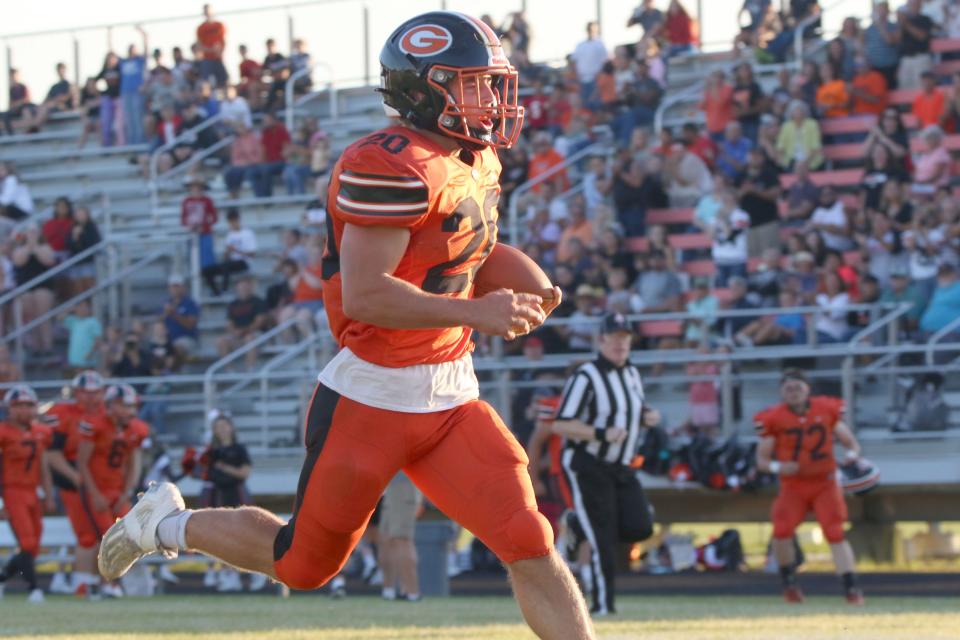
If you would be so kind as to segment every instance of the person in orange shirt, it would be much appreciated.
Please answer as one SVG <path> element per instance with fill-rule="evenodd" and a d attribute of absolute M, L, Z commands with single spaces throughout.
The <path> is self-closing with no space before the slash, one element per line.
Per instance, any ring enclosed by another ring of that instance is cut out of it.
<path fill-rule="evenodd" d="M 594 237 L 593 226 L 586 216 L 585 204 L 581 195 L 570 199 L 568 206 L 570 217 L 568 224 L 561 234 L 557 250 L 557 262 L 566 262 L 570 260 L 573 252 L 571 245 L 573 239 L 579 239 L 585 249 L 589 250 L 594 247 Z"/>
<path fill-rule="evenodd" d="M 283 323 L 293 318 L 297 319 L 297 330 L 302 339 L 313 335 L 316 315 L 324 309 L 323 300 L 323 286 L 322 253 L 318 246 L 309 245 L 307 252 L 308 260 L 306 264 L 300 267 L 293 290 L 292 302 L 280 312 L 279 322 Z"/>
<path fill-rule="evenodd" d="M 864 57 L 858 56 L 855 60 L 855 68 L 856 74 L 852 80 L 850 87 L 850 92 L 852 96 L 852 115 L 870 114 L 877 115 L 881 114 L 888 104 L 888 88 L 886 79 L 883 74 L 869 67 Z"/>
<path fill-rule="evenodd" d="M 850 94 L 847 89 L 847 84 L 841 79 L 836 77 L 833 66 L 828 61 L 820 66 L 822 82 L 816 93 L 816 101 L 817 109 L 823 117 L 840 117 L 849 115 Z"/>
<path fill-rule="evenodd" d="M 0 571 L 0 598 L 7 579 L 20 574 L 27 583 L 29 592 L 28 602 L 41 604 L 44 600 L 43 591 L 38 588 L 35 569 L 35 560 L 40 548 L 43 509 L 52 512 L 55 508 L 50 470 L 46 451 L 50 444 L 51 432 L 46 426 L 36 423 L 38 398 L 29 386 L 19 384 L 7 391 L 3 400 L 9 412 L 8 421 L 0 423 L 0 451 L 2 455 L 2 494 L 9 521 L 18 545 L 18 550 Z M 44 492 L 44 502 L 42 506 L 36 490 L 42 485 Z"/>
<path fill-rule="evenodd" d="M 213 18 L 212 8 L 210 4 L 204 4 L 203 9 L 204 21 L 198 27 L 196 33 L 198 49 L 202 56 L 199 62 L 199 75 L 202 80 L 214 79 L 215 86 L 222 88 L 227 84 L 228 74 L 222 60 L 223 53 L 225 48 L 225 26 Z"/>
<path fill-rule="evenodd" d="M 796 580 L 796 564 L 793 535 L 809 511 L 813 511 L 829 544 L 837 572 L 841 576 L 847 603 L 863 605 L 863 594 L 856 584 L 854 554 L 844 535 L 844 524 L 847 518 L 847 507 L 837 479 L 837 463 L 834 453 L 834 438 L 847 449 L 846 462 L 859 460 L 860 447 L 855 436 L 843 420 L 844 404 L 841 399 L 822 396 L 812 396 L 810 386 L 804 373 L 796 368 L 783 372 L 780 385 L 782 403 L 758 413 L 754 419 L 759 439 L 756 456 L 758 470 L 780 476 L 780 489 L 771 509 L 773 524 L 773 553 L 779 564 L 785 600 L 790 603 L 802 603 L 804 598 Z"/>
<path fill-rule="evenodd" d="M 528 180 L 532 180 L 548 172 L 555 166 L 563 164 L 564 160 L 563 156 L 553 148 L 550 133 L 540 132 L 533 137 L 533 154 L 530 159 L 528 167 Z M 552 178 L 559 194 L 569 190 L 569 180 L 565 169 L 562 169 L 553 174 Z M 535 185 L 531 190 L 537 194 L 540 190 L 539 185 Z"/>
<path fill-rule="evenodd" d="M 706 80 L 703 98 L 698 106 L 705 114 L 706 128 L 711 139 L 718 144 L 724 140 L 726 124 L 733 119 L 733 87 L 726 83 L 726 73 L 722 70 L 716 70 Z"/>
<path fill-rule="evenodd" d="M 927 71 L 922 74 L 922 90 L 915 98 L 913 102 L 911 112 L 917 119 L 921 129 L 933 125 L 942 126 L 945 115 L 945 105 L 946 101 L 944 93 L 937 86 L 937 79 L 935 73 Z"/>

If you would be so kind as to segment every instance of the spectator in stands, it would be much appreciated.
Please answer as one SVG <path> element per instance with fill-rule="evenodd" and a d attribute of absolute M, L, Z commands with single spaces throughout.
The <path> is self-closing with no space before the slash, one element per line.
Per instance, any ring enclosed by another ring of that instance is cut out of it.
<path fill-rule="evenodd" d="M 167 69 L 163 69 L 145 85 L 146 110 L 157 117 L 165 107 L 175 108 L 183 101 L 184 87 L 181 81 L 176 80 L 174 73 Z"/>
<path fill-rule="evenodd" d="M 550 133 L 540 132 L 533 137 L 533 152 L 528 167 L 528 180 L 532 180 L 550 171 L 555 167 L 564 163 L 564 158 L 553 148 Z M 553 182 L 558 192 L 564 192 L 569 189 L 569 180 L 565 169 L 559 169 L 549 180 Z M 537 184 L 530 190 L 534 193 L 539 192 L 541 185 Z"/>
<path fill-rule="evenodd" d="M 728 299 L 723 305 L 724 309 L 740 311 L 751 310 L 759 307 L 753 300 L 749 290 L 746 277 L 734 276 L 728 279 Z M 739 316 L 726 318 L 720 322 L 720 332 L 727 341 L 756 319 L 756 316 Z"/>
<path fill-rule="evenodd" d="M 938 269 L 936 279 L 936 285 L 929 303 L 920 320 L 920 328 L 923 333 L 927 337 L 945 328 L 951 323 L 955 323 L 960 316 L 960 280 L 958 276 L 956 266 L 944 262 Z M 960 339 L 960 328 L 955 326 L 945 340 L 954 341 Z"/>
<path fill-rule="evenodd" d="M 257 338 L 264 326 L 266 319 L 266 306 L 264 300 L 254 294 L 254 280 L 252 276 L 243 276 L 236 282 L 236 297 L 229 304 L 227 308 L 227 332 L 217 340 L 217 346 L 218 352 L 221 358 L 236 350 Z M 257 349 L 250 349 L 244 356 L 245 367 L 249 371 L 255 367 L 258 354 Z"/>
<path fill-rule="evenodd" d="M 698 202 L 694 210 L 694 215 L 693 224 L 700 230 L 706 233 L 710 233 L 718 212 L 721 206 L 721 195 L 725 190 L 729 190 L 731 185 L 729 180 L 723 173 L 718 173 L 714 175 L 714 183 L 712 191 L 704 195 Z"/>
<path fill-rule="evenodd" d="M 929 300 L 936 286 L 936 280 L 941 259 L 941 249 L 945 240 L 943 229 L 939 227 L 937 218 L 933 212 L 924 208 L 916 212 L 910 224 L 909 229 L 902 234 L 903 245 L 909 254 L 909 262 L 911 278 L 925 299 Z"/>
<path fill-rule="evenodd" d="M 143 124 L 145 110 L 143 89 L 147 66 L 146 55 L 149 50 L 147 34 L 139 24 L 134 27 L 142 37 L 143 53 L 139 52 L 135 45 L 131 44 L 128 49 L 128 55 L 120 63 L 120 84 L 119 91 L 122 107 L 125 130 L 125 139 L 127 144 L 136 145 L 143 144 L 146 140 Z"/>
<path fill-rule="evenodd" d="M 710 291 L 710 279 L 704 276 L 700 276 L 694 279 L 689 299 L 686 305 L 686 312 L 692 316 L 686 323 L 684 331 L 684 340 L 689 348 L 694 348 L 700 343 L 711 339 L 717 319 L 717 314 L 719 310 L 719 301 Z"/>
<path fill-rule="evenodd" d="M 196 302 L 186 294 L 184 277 L 173 273 L 168 280 L 169 297 L 163 308 L 163 317 L 171 345 L 176 353 L 178 362 L 184 362 L 190 359 L 198 347 L 199 335 L 198 325 L 200 309 Z"/>
<path fill-rule="evenodd" d="M 926 71 L 921 74 L 922 88 L 914 99 L 910 112 L 915 116 L 920 127 L 923 128 L 935 125 L 944 125 L 946 120 L 945 95 L 937 86 L 937 75 L 931 71 Z"/>
<path fill-rule="evenodd" d="M 919 323 L 928 302 L 916 286 L 911 283 L 909 269 L 906 265 L 894 264 L 889 271 L 889 283 L 882 286 L 880 303 L 907 303 L 911 305 L 910 309 L 901 320 L 901 331 L 910 336 L 914 335 L 919 327 Z"/>
<path fill-rule="evenodd" d="M 627 23 L 627 27 L 639 24 L 643 30 L 643 33 L 638 48 L 644 49 L 650 42 L 658 39 L 664 27 L 665 22 L 665 18 L 662 12 L 654 6 L 655 0 L 643 0 L 642 4 L 635 9 Z"/>
<path fill-rule="evenodd" d="M 740 207 L 750 216 L 750 232 L 748 236 L 748 252 L 751 257 L 759 256 L 765 248 L 779 245 L 779 220 L 778 201 L 780 194 L 780 183 L 775 170 L 768 165 L 762 152 L 758 149 L 754 149 L 749 152 L 747 165 L 744 171 L 739 174 L 735 181 L 735 185 L 738 191 Z"/>
<path fill-rule="evenodd" d="M 664 25 L 664 33 L 667 46 L 666 55 L 668 59 L 680 54 L 691 52 L 697 44 L 697 38 L 695 32 L 696 28 L 694 23 L 687 11 L 678 0 L 671 0 L 669 4 Z"/>
<path fill-rule="evenodd" d="M 906 5 L 897 11 L 899 52 L 900 56 L 897 85 L 898 89 L 917 89 L 921 87 L 923 72 L 930 70 L 932 66 L 931 42 L 935 26 L 931 19 L 921 12 L 921 0 L 907 0 Z"/>
<path fill-rule="evenodd" d="M 648 127 L 653 124 L 656 112 L 659 106 L 664 93 L 664 87 L 652 76 L 650 65 L 646 59 L 637 59 L 636 64 L 636 80 L 629 88 L 625 98 L 629 108 L 627 112 L 622 112 L 614 122 L 615 133 L 619 132 L 617 138 L 622 141 L 628 140 L 634 128 L 641 127 Z"/>
<path fill-rule="evenodd" d="M 266 193 L 262 174 L 260 166 L 263 161 L 263 149 L 259 133 L 254 129 L 249 129 L 242 123 L 234 121 L 235 138 L 230 148 L 230 164 L 224 172 L 224 181 L 232 199 L 238 198 L 242 185 L 245 180 L 249 182 L 255 197 L 264 197 Z"/>
<path fill-rule="evenodd" d="M 241 60 L 239 67 L 239 74 L 240 82 L 235 86 L 236 94 L 242 96 L 255 111 L 261 111 L 263 101 L 262 97 L 265 87 L 262 81 L 263 70 L 261 64 L 248 57 L 248 47 L 244 44 L 240 44 L 239 49 Z"/>
<path fill-rule="evenodd" d="M 27 124 L 31 123 L 37 114 L 37 107 L 31 101 L 29 90 L 20 80 L 18 69 L 9 68 L 8 81 L 8 110 L 2 114 L 7 135 L 14 135 L 14 126 L 17 120 L 21 119 Z"/>
<path fill-rule="evenodd" d="M 808 169 L 815 170 L 819 168 L 823 162 L 822 142 L 820 129 L 817 123 L 810 115 L 807 105 L 803 101 L 795 100 L 789 105 L 787 112 L 790 118 L 782 125 L 777 141 L 777 149 L 778 153 L 777 164 L 787 170 L 793 170 L 796 162 L 803 161 Z"/>
<path fill-rule="evenodd" d="M 175 80 L 178 84 L 185 85 L 188 81 L 188 75 L 192 74 L 193 61 L 186 59 L 180 46 L 176 46 L 172 48 L 172 54 L 173 64 L 171 70 Z"/>
<path fill-rule="evenodd" d="M 613 186 L 613 180 L 605 157 L 601 155 L 590 156 L 585 174 L 582 180 L 583 188 L 583 195 L 586 205 L 588 217 L 592 216 L 597 207 L 609 201 Z"/>
<path fill-rule="evenodd" d="M 5 343 L 0 343 L 0 384 L 14 382 L 22 381 L 22 373 L 18 364 L 13 359 L 9 349 Z"/>
<path fill-rule="evenodd" d="M 751 140 L 743 135 L 743 127 L 739 121 L 734 120 L 727 123 L 723 140 L 719 143 L 716 166 L 723 175 L 732 180 L 736 178 L 746 167 L 749 152 L 753 147 Z"/>
<path fill-rule="evenodd" d="M 259 168 L 262 184 L 262 197 L 272 197 L 274 178 L 283 174 L 285 168 L 284 149 L 291 141 L 291 137 L 285 126 L 273 113 L 268 112 L 263 115 L 263 122 L 260 135 L 262 147 L 262 163 Z"/>
<path fill-rule="evenodd" d="M 836 38 L 828 42 L 827 51 L 827 59 L 826 63 L 832 67 L 833 77 L 841 80 L 844 82 L 848 82 L 852 80 L 854 73 L 854 63 L 855 51 L 849 50 L 844 40 L 840 38 Z"/>
<path fill-rule="evenodd" d="M 226 216 L 229 227 L 224 244 L 224 261 L 207 266 L 202 271 L 203 277 L 214 294 L 218 296 L 229 289 L 229 279 L 231 274 L 242 273 L 249 271 L 248 260 L 253 258 L 257 250 L 256 236 L 251 229 L 242 226 L 239 210 L 235 208 L 229 208 Z M 222 277 L 222 285 L 218 286 L 216 282 L 216 276 Z"/>
<path fill-rule="evenodd" d="M 43 102 L 39 107 L 34 118 L 29 124 L 28 128 L 37 130 L 45 124 L 51 114 L 73 110 L 79 105 L 79 97 L 77 89 L 66 77 L 67 69 L 66 65 L 61 62 L 56 65 L 58 81 L 51 86 Z"/>
<path fill-rule="evenodd" d="M 669 269 L 665 252 L 657 250 L 649 252 L 648 268 L 640 274 L 635 287 L 642 301 L 644 313 L 675 312 L 682 310 L 683 306 L 682 298 L 683 290 L 682 283 L 674 271 Z"/>
<path fill-rule="evenodd" d="M 924 129 L 921 135 L 925 145 L 925 149 L 914 156 L 913 163 L 915 168 L 914 170 L 912 190 L 914 194 L 932 195 L 938 187 L 949 185 L 951 161 L 950 155 L 943 144 L 943 131 L 936 125 L 931 125 Z"/>
<path fill-rule="evenodd" d="M 765 162 L 779 173 L 784 168 L 780 166 L 779 155 L 777 144 L 781 128 L 780 123 L 777 117 L 768 113 L 766 113 L 761 116 L 757 142 L 755 146 L 763 152 Z"/>
<path fill-rule="evenodd" d="M 626 160 L 615 173 L 613 191 L 613 198 L 616 209 L 617 218 L 627 237 L 643 237 L 645 230 L 645 216 L 647 208 L 663 208 L 670 205 L 661 178 L 662 162 L 658 157 L 650 157 L 645 164 L 638 159 Z"/>
<path fill-rule="evenodd" d="M 300 266 L 294 259 L 284 258 L 276 270 L 283 278 L 271 285 L 267 289 L 265 303 L 269 316 L 270 325 L 276 325 L 282 310 L 293 302 L 293 291 L 297 283 Z"/>
<path fill-rule="evenodd" d="M 691 152 L 704 161 L 710 170 L 714 169 L 716 162 L 718 150 L 716 143 L 707 135 L 702 135 L 699 126 L 691 122 L 683 124 L 681 135 L 682 142 L 687 148 Z"/>
<path fill-rule="evenodd" d="M 47 245 L 36 224 L 29 223 L 19 231 L 16 237 L 16 245 L 11 255 L 17 288 L 40 276 L 56 264 L 56 260 L 53 250 Z M 19 296 L 22 313 L 22 320 L 25 325 L 50 311 L 54 305 L 53 283 L 48 279 Z M 48 321 L 42 323 L 25 336 L 25 342 L 39 354 L 50 354 L 53 350 L 53 335 L 52 324 Z"/>
<path fill-rule="evenodd" d="M 863 201 L 864 208 L 869 211 L 880 211 L 882 197 L 887 184 L 891 182 L 901 183 L 909 181 L 909 176 L 899 163 L 895 161 L 887 147 L 881 144 L 875 144 L 866 160 L 862 185 Z"/>
<path fill-rule="evenodd" d="M 848 89 L 852 99 L 851 108 L 851 115 L 879 115 L 886 109 L 888 101 L 888 87 L 887 80 L 881 72 L 870 68 L 864 56 L 856 56 L 854 63 L 855 74 Z"/>
<path fill-rule="evenodd" d="M 752 142 L 756 141 L 759 128 L 760 116 L 766 107 L 767 100 L 760 86 L 755 80 L 752 66 L 748 63 L 742 63 L 735 68 L 735 81 L 733 95 L 734 114 L 742 126 L 742 133 Z"/>
<path fill-rule="evenodd" d="M 298 38 L 293 41 L 291 54 L 289 60 L 291 76 L 309 69 L 312 63 L 310 53 L 307 51 L 305 39 Z M 297 78 L 294 84 L 294 90 L 295 94 L 300 95 L 308 93 L 312 90 L 313 82 L 309 72 Z"/>
<path fill-rule="evenodd" d="M 101 242 L 102 238 L 97 225 L 92 219 L 89 208 L 82 206 L 78 206 L 73 215 L 73 219 L 69 234 L 66 239 L 67 258 L 71 258 L 93 247 Z M 70 268 L 69 273 L 71 284 L 71 296 L 76 296 L 92 288 L 95 284 L 96 268 L 94 256 L 89 256 Z"/>
<path fill-rule="evenodd" d="M 285 164 L 282 175 L 287 195 L 302 195 L 306 193 L 306 183 L 311 171 L 310 161 L 311 157 L 306 131 L 301 127 L 294 135 L 291 141 L 283 147 L 283 157 Z"/>
<path fill-rule="evenodd" d="M 556 256 L 559 262 L 571 262 L 573 251 L 571 246 L 573 239 L 579 240 L 582 247 L 589 249 L 594 246 L 594 233 L 593 226 L 587 217 L 585 204 L 581 195 L 571 197 L 568 206 L 569 217 L 559 239 Z"/>
<path fill-rule="evenodd" d="M 827 272 L 824 276 L 824 290 L 815 297 L 816 305 L 822 310 L 817 313 L 815 323 L 818 341 L 822 343 L 831 343 L 842 342 L 848 337 L 849 331 L 846 308 L 851 302 L 848 294 L 846 284 L 836 272 Z"/>
<path fill-rule="evenodd" d="M 209 81 L 212 77 L 217 87 L 224 87 L 228 80 L 228 74 L 222 60 L 225 44 L 225 26 L 220 22 L 214 19 L 211 4 L 204 4 L 203 9 L 204 20 L 198 27 L 196 31 L 197 44 L 202 57 L 199 61 L 199 73 L 200 79 Z"/>
<path fill-rule="evenodd" d="M 706 163 L 698 156 L 690 151 L 681 143 L 672 144 L 671 152 L 665 163 L 664 177 L 671 206 L 684 208 L 694 206 L 703 195 L 712 191 L 713 187 L 713 180 Z"/>
<path fill-rule="evenodd" d="M 897 72 L 899 61 L 899 30 L 897 24 L 889 20 L 890 11 L 888 2 L 882 1 L 875 4 L 872 16 L 872 22 L 864 31 L 863 37 L 864 43 L 864 55 L 870 67 L 882 74 L 886 80 L 887 86 L 891 89 L 897 88 Z"/>
<path fill-rule="evenodd" d="M 221 103 L 220 110 L 224 123 L 232 128 L 236 128 L 237 124 L 243 125 L 247 129 L 252 128 L 252 116 L 251 109 L 246 98 L 238 94 L 237 87 L 233 85 L 228 85 L 225 91 L 226 99 Z"/>
<path fill-rule="evenodd" d="M 148 80 L 151 81 L 158 79 L 161 73 L 170 70 L 163 62 L 163 54 L 161 49 L 155 48 L 152 52 L 151 57 L 153 61 L 153 66 L 148 73 Z"/>
<path fill-rule="evenodd" d="M 852 249 L 853 245 L 851 225 L 846 213 L 843 201 L 838 198 L 835 188 L 831 185 L 826 185 L 821 188 L 818 206 L 814 211 L 808 223 L 804 229 L 804 233 L 811 231 L 817 231 L 821 236 L 827 248 L 842 252 Z"/>
<path fill-rule="evenodd" d="M 33 214 L 34 210 L 33 198 L 27 185 L 21 181 L 12 163 L 0 161 L 0 216 L 10 222 L 19 222 Z"/>
<path fill-rule="evenodd" d="M 266 111 L 272 111 L 283 104 L 285 87 L 285 83 L 289 76 L 289 62 L 283 54 L 279 53 L 276 48 L 276 41 L 270 37 L 266 42 L 267 54 L 262 65 L 265 78 L 269 78 L 270 83 L 267 101 L 265 107 Z"/>
<path fill-rule="evenodd" d="M 68 255 L 66 243 L 74 223 L 74 211 L 72 202 L 68 198 L 61 196 L 54 201 L 53 216 L 42 225 L 42 234 L 48 244 L 53 251 L 58 262 L 63 261 Z"/>
<path fill-rule="evenodd" d="M 101 82 L 103 87 L 100 91 L 100 100 L 99 109 L 102 146 L 108 147 L 117 144 L 123 144 L 123 128 L 122 111 L 120 103 L 120 58 L 112 51 L 106 54 L 102 68 L 96 79 Z"/>
<path fill-rule="evenodd" d="M 849 108 L 851 99 L 846 81 L 841 77 L 837 76 L 833 65 L 829 61 L 820 65 L 820 75 L 822 80 L 816 93 L 816 109 L 819 116 L 827 118 L 849 116 Z"/>
<path fill-rule="evenodd" d="M 806 321 L 804 315 L 799 313 L 781 313 L 776 315 L 764 316 L 751 322 L 734 336 L 735 343 L 748 349 L 754 346 L 802 344 L 805 340 L 806 328 Z M 778 303 L 780 308 L 787 309 L 798 306 L 799 301 L 795 292 L 789 289 L 783 289 L 778 295 Z"/>
<path fill-rule="evenodd" d="M 571 56 L 576 68 L 580 89 L 580 95 L 586 102 L 594 92 L 596 79 L 604 64 L 609 58 L 609 54 L 600 36 L 599 23 L 592 21 L 587 23 L 586 30 L 587 38 L 576 46 Z"/>
<path fill-rule="evenodd" d="M 119 358 L 111 367 L 111 376 L 124 379 L 133 378 L 148 377 L 152 375 L 152 355 L 150 351 L 142 347 L 141 336 L 138 332 L 132 330 L 127 332 L 123 342 L 123 350 Z M 146 385 L 139 383 L 135 385 L 140 394 L 145 390 Z"/>
<path fill-rule="evenodd" d="M 313 244 L 308 247 L 308 263 L 296 273 L 296 280 L 291 287 L 293 291 L 292 302 L 281 310 L 277 321 L 282 324 L 295 317 L 297 331 L 302 340 L 314 334 L 317 315 L 323 311 L 322 251 L 319 246 Z"/>
<path fill-rule="evenodd" d="M 197 248 L 199 260 L 199 265 L 202 270 L 212 266 L 216 261 L 212 230 L 218 219 L 218 213 L 213 201 L 206 193 L 207 186 L 206 181 L 197 175 L 191 175 L 187 181 L 188 194 L 181 203 L 181 225 L 196 235 Z M 217 288 L 211 287 L 216 295 Z"/>
<path fill-rule="evenodd" d="M 749 291 L 748 295 L 751 303 L 758 307 L 771 307 L 776 305 L 782 282 L 786 275 L 782 266 L 782 255 L 779 247 L 771 247 L 764 250 L 760 262 L 754 271 L 749 273 L 747 283 Z"/>
<path fill-rule="evenodd" d="M 72 311 L 63 318 L 63 324 L 68 333 L 67 364 L 66 377 L 71 377 L 81 370 L 96 368 L 99 349 L 99 341 L 104 329 L 99 320 L 93 316 L 89 300 L 81 300 L 75 306 Z"/>
<path fill-rule="evenodd" d="M 856 235 L 856 241 L 869 272 L 883 286 L 888 285 L 891 271 L 903 261 L 901 241 L 892 228 L 891 220 L 881 213 L 874 211 L 870 213 L 870 230 L 869 235 L 861 234 Z"/>
<path fill-rule="evenodd" d="M 910 147 L 907 133 L 896 107 L 888 107 L 884 111 L 876 126 L 872 128 L 865 142 L 866 155 L 869 157 L 875 144 L 885 146 L 897 163 L 905 169 Z"/>
<path fill-rule="evenodd" d="M 819 201 L 819 189 L 813 182 L 810 177 L 807 161 L 797 161 L 794 166 L 794 182 L 786 191 L 786 206 L 783 218 L 783 227 L 799 227 L 804 225 L 818 205 Z"/>
<path fill-rule="evenodd" d="M 572 351 L 584 351 L 592 349 L 597 329 L 597 323 L 596 318 L 603 312 L 599 302 L 603 295 L 603 291 L 599 290 L 588 284 L 582 284 L 577 287 L 574 298 L 575 309 L 569 318 L 570 322 L 557 329 L 566 339 L 567 348 Z"/>
<path fill-rule="evenodd" d="M 713 238 L 712 255 L 717 271 L 715 286 L 719 288 L 726 288 L 732 277 L 745 277 L 747 273 L 748 249 L 747 244 L 750 222 L 750 216 L 738 207 L 736 196 L 730 189 L 724 189 L 719 193 L 720 205 L 710 231 Z"/>
<path fill-rule="evenodd" d="M 328 175 L 333 166 L 335 158 L 332 151 L 330 138 L 327 132 L 319 130 L 311 132 L 309 140 L 310 166 L 310 177 L 317 179 Z"/>

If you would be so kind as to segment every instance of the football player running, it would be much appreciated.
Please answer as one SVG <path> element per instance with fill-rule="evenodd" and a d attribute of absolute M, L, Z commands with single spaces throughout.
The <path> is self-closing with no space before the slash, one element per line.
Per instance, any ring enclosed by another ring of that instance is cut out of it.
<path fill-rule="evenodd" d="M 863 605 L 863 592 L 857 586 L 853 551 L 844 534 L 844 524 L 847 519 L 847 507 L 837 479 L 837 464 L 834 454 L 834 437 L 846 448 L 848 461 L 859 458 L 860 446 L 852 431 L 843 420 L 843 401 L 837 398 L 812 395 L 806 376 L 800 370 L 787 370 L 781 377 L 780 391 L 783 403 L 758 413 L 754 419 L 760 439 L 757 450 L 757 465 L 760 470 L 779 475 L 780 491 L 772 506 L 773 536 L 772 549 L 779 566 L 786 602 L 803 603 L 803 594 L 797 583 L 793 535 L 808 513 L 813 511 L 829 544 L 837 572 L 841 578 L 846 599 L 850 604 Z"/>
<path fill-rule="evenodd" d="M 397 123 L 348 146 L 334 170 L 329 191 L 328 241 L 323 262 L 325 308 L 341 350 L 323 370 L 306 415 L 305 442 L 307 452 L 290 522 L 256 507 L 187 511 L 174 485 L 156 484 L 106 536 L 98 561 L 103 574 L 118 577 L 145 553 L 196 549 L 244 569 L 265 573 L 296 589 L 316 589 L 336 575 L 357 543 L 385 486 L 402 469 L 437 507 L 477 535 L 507 565 L 518 603 L 529 626 L 541 638 L 585 639 L 594 637 L 586 606 L 569 572 L 554 550 L 551 526 L 538 511 L 524 452 L 495 411 L 481 399 L 470 355 L 472 330 L 511 339 L 540 326 L 559 301 L 559 288 L 547 287 L 542 296 L 523 292 L 525 275 L 498 268 L 502 282 L 483 281 L 486 294 L 476 298 L 474 279 L 484 263 L 514 249 L 496 244 L 500 164 L 495 149 L 511 147 L 519 135 L 523 109 L 517 105 L 517 73 L 506 58 L 497 35 L 480 20 L 455 12 L 430 12 L 407 21 L 390 35 L 381 53 L 383 101 Z"/>

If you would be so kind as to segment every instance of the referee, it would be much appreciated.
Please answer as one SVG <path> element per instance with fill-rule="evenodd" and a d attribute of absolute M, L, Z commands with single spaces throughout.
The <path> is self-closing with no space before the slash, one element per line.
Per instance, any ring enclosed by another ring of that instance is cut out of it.
<path fill-rule="evenodd" d="M 626 318 L 620 314 L 609 314 L 603 317 L 598 358 L 580 366 L 566 384 L 552 432 L 565 438 L 561 460 L 571 491 L 574 510 L 583 533 L 592 548 L 592 614 L 603 615 L 614 613 L 614 578 L 618 542 L 637 542 L 651 537 L 653 530 L 653 515 L 632 464 L 642 440 L 641 428 L 657 426 L 661 417 L 658 412 L 645 406 L 643 390 L 639 370 L 628 362 L 633 334 Z"/>

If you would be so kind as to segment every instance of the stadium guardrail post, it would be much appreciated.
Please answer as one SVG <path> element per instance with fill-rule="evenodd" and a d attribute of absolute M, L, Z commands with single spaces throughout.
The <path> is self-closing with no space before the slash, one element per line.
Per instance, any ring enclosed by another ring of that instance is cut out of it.
<path fill-rule="evenodd" d="M 733 409 L 734 401 L 733 378 L 733 369 L 732 364 L 729 360 L 724 362 L 721 368 L 721 395 L 722 419 L 721 430 L 725 437 L 728 437 L 735 434 L 734 413 Z"/>
<path fill-rule="evenodd" d="M 855 356 L 846 356 L 843 360 L 841 371 L 842 396 L 846 409 L 846 422 L 852 430 L 856 431 L 856 412 L 854 404 L 855 378 Z"/>

